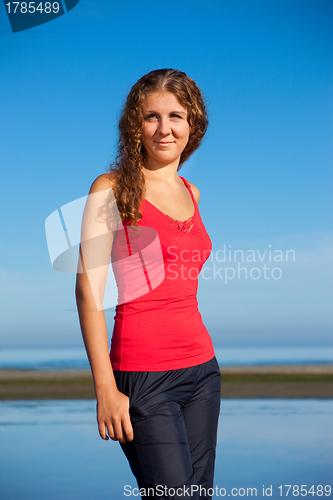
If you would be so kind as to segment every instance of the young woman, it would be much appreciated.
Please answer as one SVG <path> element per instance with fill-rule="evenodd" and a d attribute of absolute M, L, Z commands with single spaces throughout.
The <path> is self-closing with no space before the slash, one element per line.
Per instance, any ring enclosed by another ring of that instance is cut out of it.
<path fill-rule="evenodd" d="M 82 246 L 91 240 L 99 241 L 94 232 L 87 231 L 81 243 L 81 271 L 77 276 L 76 296 L 81 328 L 92 371 L 97 401 L 97 420 L 101 438 L 119 440 L 143 495 L 152 498 L 212 498 L 217 427 L 220 405 L 220 374 L 210 337 L 198 311 L 197 296 L 198 275 L 211 250 L 211 242 L 200 217 L 198 205 L 200 195 L 197 187 L 178 175 L 179 168 L 199 146 L 208 126 L 206 111 L 200 89 L 185 73 L 171 69 L 154 70 L 141 78 L 131 89 L 121 115 L 118 158 L 108 173 L 100 176 L 92 184 L 90 195 L 98 199 L 100 193 L 112 192 L 119 214 L 100 235 L 104 240 L 91 252 Z M 110 355 L 108 348 L 106 324 L 102 304 L 108 264 L 110 255 L 119 291 Z M 95 265 L 87 264 L 90 256 L 100 254 Z M 148 254 L 151 247 L 155 256 Z"/>

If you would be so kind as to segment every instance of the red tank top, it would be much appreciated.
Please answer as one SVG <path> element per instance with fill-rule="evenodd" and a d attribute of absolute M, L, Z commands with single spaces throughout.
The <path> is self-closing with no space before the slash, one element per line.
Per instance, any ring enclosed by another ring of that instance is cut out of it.
<path fill-rule="evenodd" d="M 127 221 L 120 225 L 113 242 L 111 261 L 118 288 L 118 301 L 112 338 L 110 356 L 113 369 L 125 371 L 164 371 L 191 367 L 208 361 L 214 357 L 214 352 L 212 342 L 198 309 L 197 296 L 198 276 L 204 263 L 208 258 L 212 248 L 212 244 L 201 219 L 196 201 L 187 180 L 181 177 L 190 192 L 194 206 L 194 215 L 184 222 L 178 221 L 166 215 L 144 198 L 141 206 L 142 218 L 138 224 L 139 228 L 132 228 Z"/>

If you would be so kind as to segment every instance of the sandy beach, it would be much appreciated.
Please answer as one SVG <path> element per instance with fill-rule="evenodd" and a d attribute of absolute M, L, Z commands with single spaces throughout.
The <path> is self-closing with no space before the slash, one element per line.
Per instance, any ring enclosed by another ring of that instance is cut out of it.
<path fill-rule="evenodd" d="M 220 368 L 221 374 L 221 390 L 222 398 L 294 398 L 298 399 L 309 398 L 315 398 L 326 399 L 333 398 L 333 365 L 274 365 L 270 366 L 255 366 L 243 367 L 245 366 L 226 367 Z"/>
<path fill-rule="evenodd" d="M 272 366 L 233 366 L 220 368 L 221 374 L 221 398 L 318 398 L 322 399 L 333 398 L 333 365 L 299 365 L 285 366 L 276 365 Z M 0 370 L 0 400 L 10 400 L 83 399 L 95 399 L 92 377 L 89 370 L 56 371 L 10 370 Z"/>

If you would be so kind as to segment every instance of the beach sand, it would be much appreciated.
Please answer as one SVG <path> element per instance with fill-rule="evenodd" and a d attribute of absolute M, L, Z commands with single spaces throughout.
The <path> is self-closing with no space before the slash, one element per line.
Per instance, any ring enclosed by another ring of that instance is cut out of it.
<path fill-rule="evenodd" d="M 295 365 L 289 366 L 283 365 L 275 366 L 236 366 L 220 368 L 221 374 L 221 395 L 223 399 L 254 398 L 318 398 L 322 399 L 333 398 L 333 365 Z M 0 400 L 90 399 L 95 399 L 92 376 L 89 370 L 56 371 L 10 370 L 2 369 L 0 373 Z"/>

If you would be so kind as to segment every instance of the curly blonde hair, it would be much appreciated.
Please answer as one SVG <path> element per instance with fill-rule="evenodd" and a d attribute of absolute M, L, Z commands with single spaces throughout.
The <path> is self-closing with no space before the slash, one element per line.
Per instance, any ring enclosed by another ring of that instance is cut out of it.
<path fill-rule="evenodd" d="M 191 127 L 191 131 L 188 143 L 182 152 L 178 169 L 179 170 L 182 165 L 199 146 L 208 126 L 207 113 L 202 94 L 196 83 L 183 72 L 172 69 L 158 69 L 150 72 L 139 79 L 132 87 L 123 106 L 119 123 L 119 134 L 118 153 L 116 159 L 110 166 L 108 171 L 112 174 L 114 182 L 113 191 L 122 221 L 129 220 L 131 225 L 135 226 L 142 217 L 140 209 L 145 190 L 145 178 L 142 168 L 145 164 L 146 159 L 142 139 L 143 108 L 145 99 L 148 94 L 158 91 L 167 91 L 173 93 L 188 112 L 188 122 Z"/>

